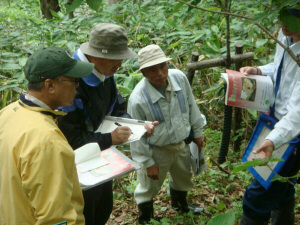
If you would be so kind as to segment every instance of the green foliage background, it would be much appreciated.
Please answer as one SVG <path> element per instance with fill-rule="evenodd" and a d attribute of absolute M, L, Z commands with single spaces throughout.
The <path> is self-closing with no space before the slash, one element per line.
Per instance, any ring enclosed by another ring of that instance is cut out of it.
<path fill-rule="evenodd" d="M 194 9 L 174 0 L 141 0 L 134 4 L 132 0 L 123 0 L 113 6 L 107 6 L 106 1 L 97 1 L 100 4 L 92 4 L 96 1 L 87 1 L 75 0 L 74 5 L 69 8 L 64 7 L 66 1 L 60 1 L 62 12 L 53 13 L 54 17 L 51 21 L 43 19 L 40 10 L 39 1 L 33 0 L 5 0 L 0 2 L 0 109 L 15 100 L 22 89 L 26 90 L 27 83 L 24 75 L 23 68 L 29 55 L 39 48 L 50 46 L 56 46 L 66 48 L 69 52 L 74 52 L 80 44 L 88 40 L 91 29 L 95 24 L 103 22 L 117 23 L 127 29 L 129 40 L 129 45 L 136 53 L 141 48 L 152 43 L 160 45 L 167 55 L 173 58 L 170 67 L 175 67 L 185 71 L 185 65 L 189 60 L 192 52 L 198 52 L 201 60 L 216 58 L 226 55 L 226 20 L 224 15 Z M 232 13 L 249 16 L 253 20 L 246 20 L 235 17 L 230 17 L 230 52 L 234 54 L 235 44 L 239 42 L 244 44 L 244 52 L 250 51 L 255 53 L 254 66 L 266 64 L 272 60 L 275 47 L 275 42 L 268 37 L 257 27 L 252 23 L 260 23 L 276 36 L 280 26 L 278 19 L 279 10 L 290 4 L 296 4 L 297 0 L 283 1 L 246 0 L 242 1 L 232 1 Z M 241 211 L 241 198 L 240 193 L 246 185 L 250 182 L 251 176 L 246 172 L 231 175 L 221 172 L 210 163 L 211 170 L 196 178 L 195 193 L 203 197 L 203 190 L 209 189 L 208 197 L 214 196 L 214 200 L 201 199 L 208 205 L 206 217 L 194 219 L 191 215 L 162 220 L 167 224 L 205 224 L 211 219 L 210 224 L 225 224 L 219 222 L 226 220 L 230 225 L 234 221 L 238 221 Z M 224 99 L 224 88 L 223 83 L 220 79 L 220 74 L 226 68 L 211 68 L 196 72 L 192 87 L 200 108 L 207 118 L 208 124 L 205 134 L 207 138 L 205 150 L 208 157 L 213 159 L 217 157 L 220 142 L 223 119 Z M 116 75 L 116 80 L 120 91 L 124 97 L 128 97 L 135 85 L 142 77 L 138 70 L 137 58 L 133 58 L 125 61 Z M 244 110 L 242 114 L 243 123 L 240 135 L 244 137 L 243 147 L 247 141 L 255 123 L 256 112 Z M 132 192 L 136 184 L 133 178 L 128 178 L 125 188 L 117 181 L 115 186 L 126 189 L 125 193 L 118 193 L 116 199 L 122 199 L 132 198 Z M 190 2 L 198 6 L 218 12 L 222 10 L 215 0 L 195 0 Z M 229 172 L 239 160 L 241 154 L 230 152 L 228 156 L 229 160 L 222 167 Z M 69 19 L 67 14 L 71 9 L 75 9 L 75 19 Z M 281 20 L 286 19 L 283 12 Z M 227 210 L 227 214 L 218 215 Z M 160 206 L 161 212 L 166 209 Z M 228 211 L 233 208 L 236 212 Z"/>

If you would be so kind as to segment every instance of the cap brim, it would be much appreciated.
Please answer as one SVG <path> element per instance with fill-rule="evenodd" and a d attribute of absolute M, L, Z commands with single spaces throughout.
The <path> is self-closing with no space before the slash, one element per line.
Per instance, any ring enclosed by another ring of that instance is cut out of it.
<path fill-rule="evenodd" d="M 87 76 L 91 74 L 93 70 L 94 66 L 94 64 L 85 62 L 77 61 L 75 65 L 68 71 L 63 74 L 66 76 L 79 78 Z"/>
<path fill-rule="evenodd" d="M 84 42 L 86 43 L 81 44 L 80 49 L 83 53 L 94 57 L 109 59 L 116 60 L 122 60 L 134 57 L 137 54 L 129 48 L 125 49 L 126 50 L 121 49 L 113 50 L 109 50 L 106 52 L 105 53 L 98 49 L 91 47 L 88 42 Z"/>
<path fill-rule="evenodd" d="M 164 58 L 159 58 L 155 60 L 149 61 L 151 62 L 146 63 L 141 66 L 140 66 L 139 70 L 141 70 L 145 68 L 153 66 L 159 64 L 172 60 L 173 59 L 169 58 L 163 57 Z"/>

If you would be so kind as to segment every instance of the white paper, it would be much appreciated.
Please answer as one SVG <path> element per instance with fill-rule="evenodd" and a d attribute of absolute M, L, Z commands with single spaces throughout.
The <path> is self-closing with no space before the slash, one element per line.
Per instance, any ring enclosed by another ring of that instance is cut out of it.
<path fill-rule="evenodd" d="M 199 174 L 205 170 L 206 168 L 207 170 L 207 166 L 204 155 L 203 151 L 202 149 L 199 154 L 199 151 L 198 146 L 193 142 L 191 143 L 190 144 L 191 160 L 191 164 L 192 170 L 195 176 Z"/>
<path fill-rule="evenodd" d="M 99 146 L 98 143 L 89 143 L 75 150 L 75 161 L 76 165 L 80 172 L 86 172 L 102 166 L 108 164 L 106 160 L 101 157 L 101 151 Z"/>
<path fill-rule="evenodd" d="M 127 157 L 115 148 L 112 147 L 101 152 L 101 158 L 108 162 L 104 165 L 85 172 L 81 171 L 77 164 L 77 171 L 78 177 L 82 190 L 90 189 L 91 188 L 113 179 L 140 168 L 140 167 Z M 88 149 L 89 147 L 93 147 L 94 142 L 93 144 L 87 144 L 84 149 Z M 89 163 L 92 161 L 90 160 L 87 162 Z"/>
<path fill-rule="evenodd" d="M 269 161 L 268 166 L 259 166 L 253 167 L 262 178 L 266 181 L 268 179 L 272 172 L 271 169 L 274 170 L 275 166 L 280 162 L 277 161 L 275 162 L 270 162 Z M 253 151 L 258 148 L 267 136 L 267 135 L 272 131 L 265 127 L 263 127 L 263 128 L 258 139 L 253 147 L 252 151 L 249 155 L 247 159 L 247 161 L 251 161 L 253 157 L 254 158 L 258 158 L 259 156 L 259 154 L 253 154 Z M 273 150 L 272 158 L 282 158 L 283 154 L 284 154 L 286 149 L 287 149 L 289 144 L 287 143 L 286 143 L 274 151 Z"/>
<path fill-rule="evenodd" d="M 113 131 L 118 127 L 115 123 L 116 122 L 123 126 L 126 126 L 130 128 L 133 134 L 131 134 L 131 135 L 126 143 L 128 143 L 139 140 L 145 133 L 146 131 L 145 127 L 144 129 L 145 124 L 149 123 L 153 123 L 149 121 L 141 121 L 133 119 L 123 118 L 118 117 L 106 116 L 103 121 L 101 125 L 99 127 L 95 132 L 107 133 L 111 133 Z"/>

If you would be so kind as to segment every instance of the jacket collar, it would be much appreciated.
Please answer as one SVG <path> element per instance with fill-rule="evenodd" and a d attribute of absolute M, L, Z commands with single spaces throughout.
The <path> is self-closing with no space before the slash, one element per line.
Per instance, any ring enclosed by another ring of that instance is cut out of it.
<path fill-rule="evenodd" d="M 21 93 L 19 101 L 18 101 L 21 106 L 25 108 L 33 111 L 40 112 L 44 114 L 52 116 L 55 120 L 58 116 L 63 116 L 67 114 L 67 113 L 56 110 L 53 110 L 48 108 L 44 108 L 40 106 L 34 102 L 30 100 L 29 100 L 24 96 L 28 94 L 22 93 Z"/>
<path fill-rule="evenodd" d="M 106 81 L 104 80 L 110 77 L 108 76 L 106 76 L 100 73 L 94 68 L 93 71 L 93 73 L 88 76 L 82 78 L 85 83 L 90 86 L 95 87 L 99 85 L 100 83 Z M 79 49 L 75 52 L 74 52 L 73 56 L 76 60 L 85 62 L 89 62 L 89 61 L 86 56 L 82 53 L 80 49 Z"/>

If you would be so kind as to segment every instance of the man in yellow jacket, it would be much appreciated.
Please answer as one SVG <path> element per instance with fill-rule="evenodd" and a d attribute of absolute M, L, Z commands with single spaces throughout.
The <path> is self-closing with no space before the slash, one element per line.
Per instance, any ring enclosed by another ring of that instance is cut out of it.
<path fill-rule="evenodd" d="M 40 49 L 30 56 L 25 66 L 25 74 L 28 81 L 28 93 L 22 93 L 19 100 L 9 105 L 0 111 L 0 213 L 0 225 L 7 225 L 56 224 L 64 221 L 68 224 L 84 224 L 83 207 L 83 199 L 76 171 L 73 150 L 56 124 L 57 117 L 66 114 L 55 110 L 60 106 L 72 104 L 79 78 L 90 74 L 93 68 L 93 64 L 75 61 L 64 49 L 53 47 Z"/>

